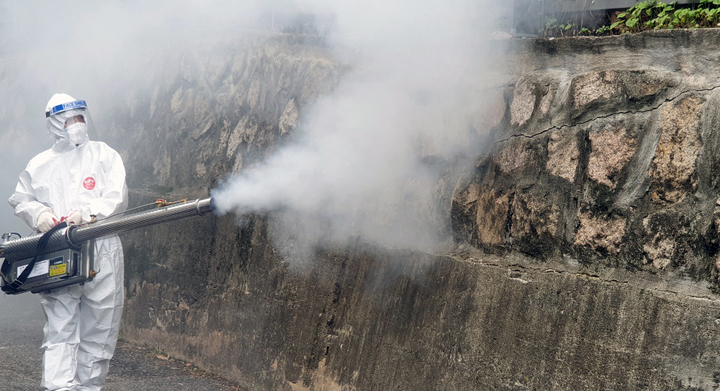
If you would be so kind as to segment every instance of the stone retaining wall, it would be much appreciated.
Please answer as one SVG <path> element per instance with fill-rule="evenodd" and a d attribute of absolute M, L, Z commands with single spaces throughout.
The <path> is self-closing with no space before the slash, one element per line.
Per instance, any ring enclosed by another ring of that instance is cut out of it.
<path fill-rule="evenodd" d="M 508 63 L 509 75 L 487 91 L 495 99 L 483 125 L 492 143 L 479 152 L 475 170 L 456 185 L 449 208 L 457 249 L 443 255 L 364 246 L 319 250 L 313 262 L 297 270 L 268 239 L 277 228 L 272 215 L 211 217 L 124 234 L 127 298 L 122 338 L 154 347 L 232 379 L 249 390 L 429 390 L 498 389 L 516 390 L 715 389 L 720 385 L 717 336 L 720 331 L 720 302 L 716 296 L 719 220 L 717 173 L 720 168 L 718 121 L 720 33 L 712 29 L 598 38 L 516 41 Z M 126 161 L 135 206 L 162 196 L 205 196 L 223 175 L 241 170 L 290 140 L 305 107 L 341 80 L 345 68 L 321 43 L 292 37 L 266 37 L 239 45 L 231 54 L 190 54 L 120 110 L 110 135 Z"/>

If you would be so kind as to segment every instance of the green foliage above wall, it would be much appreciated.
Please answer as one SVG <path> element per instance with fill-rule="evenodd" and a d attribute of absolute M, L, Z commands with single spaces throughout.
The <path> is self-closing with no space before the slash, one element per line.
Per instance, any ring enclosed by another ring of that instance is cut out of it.
<path fill-rule="evenodd" d="M 626 10 L 608 15 L 608 20 L 606 24 L 594 30 L 577 24 L 571 21 L 560 22 L 554 17 L 549 18 L 544 29 L 540 34 L 545 37 L 585 36 L 590 35 L 614 35 L 626 33 L 635 33 L 649 30 L 683 28 L 711 28 L 720 26 L 720 0 L 701 0 L 698 4 L 679 5 L 674 2 L 670 4 L 654 0 L 645 0 Z"/>

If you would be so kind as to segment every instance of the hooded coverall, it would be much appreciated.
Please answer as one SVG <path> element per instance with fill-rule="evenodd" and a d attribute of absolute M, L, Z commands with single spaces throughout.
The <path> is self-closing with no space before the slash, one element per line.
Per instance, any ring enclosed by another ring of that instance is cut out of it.
<path fill-rule="evenodd" d="M 123 280 L 123 253 L 119 237 L 115 235 L 98 239 L 95 244 L 95 267 L 97 274 L 93 280 L 80 285 L 73 285 L 40 294 L 42 307 L 46 318 L 43 347 L 44 352 L 42 387 L 48 390 L 100 390 L 105 382 L 110 360 L 114 352 L 118 335 L 124 299 Z M 8 200 L 17 215 L 32 228 L 37 228 L 38 217 L 44 212 L 50 212 L 57 216 L 68 216 L 79 210 L 85 223 L 91 220 L 91 215 L 101 219 L 127 208 L 127 194 L 124 165 L 119 154 L 103 142 L 90 142 L 86 135 L 79 146 L 72 142 L 48 118 L 48 126 L 56 138 L 53 147 L 35 156 L 21 174 L 15 192 Z"/>

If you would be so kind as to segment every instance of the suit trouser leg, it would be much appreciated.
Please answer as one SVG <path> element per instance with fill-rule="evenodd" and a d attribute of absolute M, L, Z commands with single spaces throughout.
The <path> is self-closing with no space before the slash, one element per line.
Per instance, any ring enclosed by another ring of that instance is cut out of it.
<path fill-rule="evenodd" d="M 46 320 L 44 328 L 44 341 L 42 347 L 44 351 L 43 358 L 42 387 L 49 390 L 54 390 L 73 387 L 76 373 L 79 338 L 78 328 L 79 322 L 79 309 L 81 294 L 80 287 L 72 286 L 41 294 L 41 304 Z"/>
<path fill-rule="evenodd" d="M 122 267 L 123 263 L 123 255 L 121 250 L 112 252 L 97 252 L 106 255 L 98 259 L 100 270 L 98 274 L 90 283 L 86 283 L 83 287 L 84 294 L 80 306 L 80 312 L 79 327 L 81 336 L 77 356 L 78 364 L 76 382 L 80 385 L 77 390 L 98 391 L 105 383 L 109 367 L 109 363 L 114 353 L 118 336 L 123 306 L 124 296 L 123 281 L 124 275 Z"/>

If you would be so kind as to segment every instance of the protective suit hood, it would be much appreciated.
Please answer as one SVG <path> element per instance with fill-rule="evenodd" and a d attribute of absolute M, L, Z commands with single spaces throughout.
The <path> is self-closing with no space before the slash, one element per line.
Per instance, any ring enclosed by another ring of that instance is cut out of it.
<path fill-rule="evenodd" d="M 79 147 L 89 141 L 88 131 L 92 126 L 92 121 L 85 101 L 75 99 L 69 95 L 63 93 L 53 94 L 46 106 L 47 127 L 55 139 L 55 144 L 52 149 L 56 152 L 61 152 Z"/>

